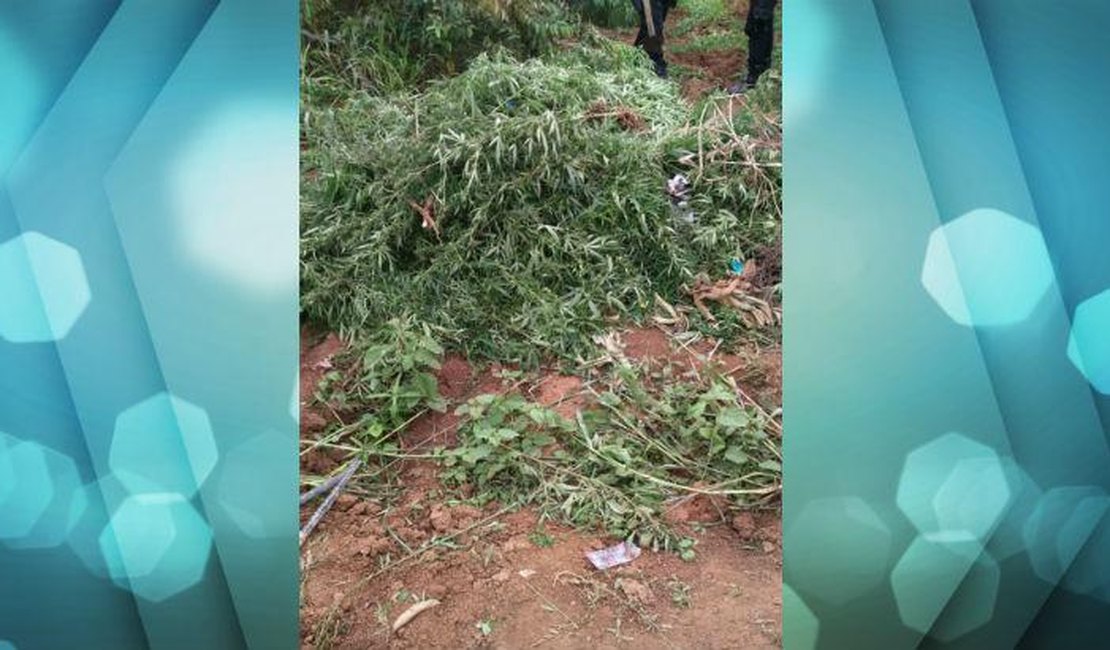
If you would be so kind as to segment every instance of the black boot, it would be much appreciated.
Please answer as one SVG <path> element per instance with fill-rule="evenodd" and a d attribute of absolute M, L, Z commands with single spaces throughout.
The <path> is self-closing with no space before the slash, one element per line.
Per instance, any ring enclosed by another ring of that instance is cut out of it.
<path fill-rule="evenodd" d="M 727 87 L 727 91 L 730 95 L 735 96 L 743 94 L 748 90 L 756 86 L 758 79 L 749 74 L 743 79 Z"/>

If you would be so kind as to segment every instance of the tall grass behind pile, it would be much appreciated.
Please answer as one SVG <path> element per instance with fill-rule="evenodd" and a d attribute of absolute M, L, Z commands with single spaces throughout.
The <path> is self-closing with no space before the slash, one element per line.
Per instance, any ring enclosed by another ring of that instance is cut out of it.
<path fill-rule="evenodd" d="M 724 172 L 732 153 L 705 163 L 719 133 L 689 127 L 689 110 L 673 85 L 655 78 L 643 56 L 626 46 L 612 45 L 600 50 L 577 49 L 553 59 L 518 62 L 504 56 L 477 58 L 463 75 L 435 82 L 424 92 L 389 98 L 365 96 L 342 109 L 315 113 L 307 119 L 302 219 L 302 308 L 307 316 L 354 338 L 392 318 L 408 314 L 442 332 L 445 344 L 473 356 L 535 364 L 548 354 L 568 358 L 588 354 L 592 336 L 605 328 L 607 319 L 644 316 L 657 293 L 674 301 L 681 285 L 700 271 L 722 272 L 730 258 L 774 236 L 764 227 L 775 220 Z M 668 174 L 695 168 L 696 204 L 706 211 L 706 221 L 690 228 L 675 219 L 663 187 Z M 419 210 L 430 206 L 434 226 L 424 227 Z"/>
<path fill-rule="evenodd" d="M 603 27 L 617 28 L 622 27 L 630 27 L 637 24 L 638 14 L 630 1 L 626 0 L 565 0 L 569 8 L 593 24 Z"/>
<path fill-rule="evenodd" d="M 498 47 L 521 56 L 534 56 L 550 51 L 557 39 L 573 35 L 577 22 L 561 0 L 302 0 L 302 88 L 306 102 L 317 104 L 341 103 L 351 96 L 366 92 L 377 94 L 404 91 L 435 76 L 459 72 L 479 53 Z"/>

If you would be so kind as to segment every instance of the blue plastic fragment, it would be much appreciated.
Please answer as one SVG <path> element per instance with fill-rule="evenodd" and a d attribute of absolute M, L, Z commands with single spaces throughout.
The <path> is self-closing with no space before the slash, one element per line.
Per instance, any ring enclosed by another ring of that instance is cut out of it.
<path fill-rule="evenodd" d="M 744 269 L 744 263 L 737 259 L 732 259 L 729 264 L 730 269 L 733 273 L 737 274 L 741 274 Z"/>

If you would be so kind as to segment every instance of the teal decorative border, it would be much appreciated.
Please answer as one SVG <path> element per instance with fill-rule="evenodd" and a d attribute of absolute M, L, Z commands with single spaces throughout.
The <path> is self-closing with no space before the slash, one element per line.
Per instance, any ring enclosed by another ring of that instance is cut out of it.
<path fill-rule="evenodd" d="M 923 3 L 853 0 L 835 4 L 798 0 L 784 6 L 785 64 L 786 353 L 785 634 L 786 648 L 1102 648 L 1110 630 L 1110 398 L 1110 226 L 1106 152 L 1110 150 L 1110 69 L 1106 65 L 1110 6 L 1098 2 L 1026 3 L 986 0 Z"/>
<path fill-rule="evenodd" d="M 0 395 L 0 646 L 26 650 L 62 648 L 292 648 L 298 645 L 297 480 L 298 5 L 267 0 L 46 0 L 0 5 Z"/>

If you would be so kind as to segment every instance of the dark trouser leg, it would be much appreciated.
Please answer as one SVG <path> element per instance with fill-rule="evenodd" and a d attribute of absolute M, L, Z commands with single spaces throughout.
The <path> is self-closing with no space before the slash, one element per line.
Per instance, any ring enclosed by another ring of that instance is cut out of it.
<path fill-rule="evenodd" d="M 745 32 L 749 40 L 747 82 L 752 85 L 757 81 L 758 77 L 770 67 L 772 56 L 774 40 L 774 14 L 777 0 L 751 0 L 745 28 Z"/>
<path fill-rule="evenodd" d="M 650 0 L 654 22 L 655 32 L 661 42 L 658 49 L 654 51 L 645 49 L 655 65 L 656 72 L 661 76 L 665 75 L 667 66 L 662 47 L 662 43 L 664 32 L 664 26 L 670 3 L 666 0 Z M 631 0 L 640 17 L 640 26 L 633 46 L 642 47 L 648 37 L 645 14 L 643 10 L 643 0 Z"/>

